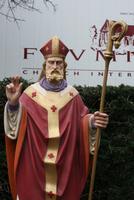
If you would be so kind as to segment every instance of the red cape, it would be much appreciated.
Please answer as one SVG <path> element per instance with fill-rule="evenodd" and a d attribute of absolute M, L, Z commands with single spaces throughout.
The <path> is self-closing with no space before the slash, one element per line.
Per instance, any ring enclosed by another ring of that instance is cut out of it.
<path fill-rule="evenodd" d="M 23 94 L 21 98 L 21 102 L 23 106 L 22 118 L 18 135 L 19 135 L 17 141 L 11 140 L 6 137 L 7 160 L 8 166 L 9 179 L 12 195 L 14 200 L 16 200 L 16 189 L 17 187 L 17 192 L 21 198 L 25 200 L 29 196 L 25 196 L 30 190 L 36 192 L 31 200 L 40 200 L 45 199 L 43 186 L 47 180 L 47 178 L 40 178 L 38 181 L 38 177 L 45 177 L 45 170 L 44 166 L 40 167 L 42 164 L 43 157 L 46 156 L 49 142 L 48 126 L 42 122 L 47 119 L 47 110 L 41 107 L 43 105 L 37 105 L 37 102 L 33 101 L 27 94 Z M 89 117 L 87 114 L 87 109 L 84 105 L 79 95 L 75 95 L 60 111 L 59 117 L 60 131 L 60 139 L 58 152 L 56 160 L 57 179 L 57 199 L 68 200 L 74 200 L 78 200 L 85 184 L 87 176 L 88 176 L 89 164 Z M 43 139 L 46 143 L 46 149 L 42 144 L 42 140 L 37 140 L 35 133 L 35 129 L 37 134 L 41 135 L 37 138 L 45 138 Z M 30 179 L 27 175 L 27 172 L 32 174 Z M 81 116 L 76 124 L 76 118 L 79 118 L 78 115 Z M 50 191 L 50 196 L 55 195 Z M 73 141 L 76 137 L 77 142 Z M 32 148 L 35 143 L 35 149 Z M 38 171 L 40 171 L 40 175 L 38 175 Z M 24 179 L 26 182 L 20 181 Z M 34 180 L 37 179 L 34 185 Z M 40 192 L 40 197 L 37 196 Z M 73 126 L 69 127 L 71 123 Z M 33 127 L 33 121 L 35 125 Z M 23 148 L 27 146 L 29 148 Z M 76 176 L 73 176 L 74 172 Z M 75 181 L 78 181 L 77 185 Z M 37 163 L 40 162 L 40 165 Z M 36 187 L 36 190 L 33 188 Z M 77 129 L 77 133 L 75 133 Z M 31 143 L 31 139 L 33 142 Z"/>

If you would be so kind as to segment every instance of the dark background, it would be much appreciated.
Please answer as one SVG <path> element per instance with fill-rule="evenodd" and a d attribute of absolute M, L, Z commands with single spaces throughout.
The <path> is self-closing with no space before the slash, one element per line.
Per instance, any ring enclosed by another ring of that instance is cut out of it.
<path fill-rule="evenodd" d="M 121 85 L 117 87 L 108 86 L 107 91 L 105 103 L 105 110 L 109 115 L 110 122 L 106 130 L 102 130 L 101 143 L 98 156 L 96 174 L 94 191 L 93 196 L 93 200 L 134 200 L 134 87 Z M 5 86 L 9 81 L 8 77 L 2 81 L 0 81 L 0 200 L 11 200 L 10 191 L 8 182 L 7 167 L 6 163 L 5 146 L 4 136 L 3 121 L 3 116 L 4 106 L 6 102 L 5 91 Z M 84 87 L 78 86 L 77 89 L 80 93 L 84 102 L 89 108 L 91 113 L 99 109 L 100 100 L 101 92 L 101 86 L 93 87 Z M 89 177 L 81 198 L 81 200 L 88 200 L 88 196 L 90 177 Z M 30 83 L 22 79 L 24 87 L 24 90 Z"/>

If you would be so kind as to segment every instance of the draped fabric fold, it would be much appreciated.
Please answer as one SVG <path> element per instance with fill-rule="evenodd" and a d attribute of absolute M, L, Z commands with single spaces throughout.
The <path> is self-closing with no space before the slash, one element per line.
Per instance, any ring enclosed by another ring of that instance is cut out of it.
<path fill-rule="evenodd" d="M 89 120 L 88 111 L 81 99 L 78 93 L 73 87 L 65 89 L 62 93 L 60 92 L 56 93 L 56 97 L 54 92 L 47 91 L 43 93 L 41 89 L 35 85 L 29 87 L 23 94 L 20 100 L 23 108 L 22 117 L 17 142 L 14 141 L 12 153 L 9 149 L 13 142 L 6 138 L 7 142 L 7 154 L 9 173 L 9 177 L 12 195 L 14 200 L 16 200 L 16 190 L 20 200 L 47 200 L 51 199 L 62 200 L 78 200 L 83 189 L 88 175 L 89 157 L 89 125 L 88 127 Z M 10 172 L 14 169 L 14 175 Z"/>

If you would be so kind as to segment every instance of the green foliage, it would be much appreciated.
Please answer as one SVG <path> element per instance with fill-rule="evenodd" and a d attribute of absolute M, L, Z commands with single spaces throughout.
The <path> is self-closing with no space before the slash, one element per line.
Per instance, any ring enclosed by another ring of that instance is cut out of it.
<path fill-rule="evenodd" d="M 121 85 L 118 87 L 113 87 L 111 86 L 107 87 L 106 99 L 105 104 L 105 110 L 109 115 L 110 121 L 107 129 L 102 131 L 101 144 L 97 164 L 95 184 L 94 193 L 94 200 L 133 200 L 134 196 L 134 135 L 134 87 Z M 99 86 L 94 88 L 88 87 L 83 88 L 79 87 L 77 88 L 80 92 L 83 97 L 85 104 L 93 111 L 98 110 L 100 102 L 101 87 Z M 84 195 L 88 190 L 89 185 L 85 187 L 87 187 L 84 192 Z M 81 200 L 88 200 L 87 195 Z"/>
<path fill-rule="evenodd" d="M 98 157 L 96 173 L 95 186 L 94 191 L 93 200 L 133 200 L 134 196 L 134 87 L 121 85 L 118 87 L 108 86 L 107 89 L 105 105 L 105 110 L 109 115 L 110 121 L 107 129 L 102 131 L 101 144 Z M 5 91 L 5 86 L 9 81 L 9 79 L 5 79 L 0 82 L 0 142 L 1 140 L 0 147 L 0 199 L 6 200 L 10 199 L 9 190 L 4 188 L 8 188 L 7 179 L 7 172 L 5 160 L 4 134 L 3 123 L 3 112 L 4 106 L 6 102 Z M 84 87 L 78 86 L 77 89 L 80 93 L 83 100 L 91 112 L 99 110 L 101 91 L 101 86 L 93 87 Z M 87 200 L 88 198 L 89 182 L 90 178 L 88 180 L 81 198 L 81 200 Z M 24 80 L 22 80 L 24 83 L 24 88 L 31 84 Z M 3 182 L 4 179 L 7 182 Z"/>

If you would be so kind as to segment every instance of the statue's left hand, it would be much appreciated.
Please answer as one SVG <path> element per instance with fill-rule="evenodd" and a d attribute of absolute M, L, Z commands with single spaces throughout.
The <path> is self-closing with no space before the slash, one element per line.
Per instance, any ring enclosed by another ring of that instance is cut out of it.
<path fill-rule="evenodd" d="M 93 117 L 92 120 L 93 127 L 98 128 L 106 128 L 108 124 L 109 120 L 109 116 L 105 113 L 103 113 L 101 112 L 97 111 L 93 113 Z"/>

